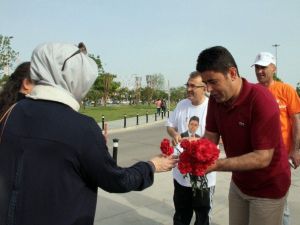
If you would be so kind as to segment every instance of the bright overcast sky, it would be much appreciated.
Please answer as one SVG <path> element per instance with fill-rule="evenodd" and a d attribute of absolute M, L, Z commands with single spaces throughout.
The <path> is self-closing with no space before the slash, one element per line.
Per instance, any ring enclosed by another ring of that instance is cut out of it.
<path fill-rule="evenodd" d="M 19 62 L 30 60 L 31 51 L 40 43 L 52 41 L 66 42 L 76 44 L 81 41 L 86 44 L 89 52 L 100 56 L 104 66 L 105 71 L 116 74 L 123 85 L 132 85 L 135 76 L 141 76 L 144 85 L 146 74 L 162 73 L 169 82 L 171 87 L 183 85 L 186 81 L 188 74 L 195 69 L 197 55 L 205 48 L 217 45 L 221 45 L 227 48 L 233 55 L 239 67 L 240 74 L 252 82 L 256 82 L 254 70 L 251 66 L 257 53 L 261 51 L 269 51 L 275 55 L 275 48 L 271 45 L 276 44 L 280 45 L 277 49 L 279 77 L 295 87 L 300 80 L 300 0 L 254 0 L 250 1 L 232 0 L 214 0 L 208 1 L 196 0 L 83 0 L 0 0 L 0 34 L 7 36 L 13 36 L 12 47 L 20 53 Z"/>

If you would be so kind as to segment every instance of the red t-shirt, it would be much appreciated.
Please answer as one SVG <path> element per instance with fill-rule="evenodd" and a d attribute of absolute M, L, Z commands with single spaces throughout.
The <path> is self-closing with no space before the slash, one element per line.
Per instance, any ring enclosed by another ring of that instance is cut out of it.
<path fill-rule="evenodd" d="M 279 113 L 278 106 L 271 93 L 265 88 L 260 85 L 248 83 L 244 78 L 241 93 L 233 105 L 227 105 L 223 103 L 217 103 L 212 96 L 209 101 L 206 125 L 206 130 L 220 134 L 222 138 L 227 157 L 232 157 L 239 156 L 257 150 L 261 150 L 274 148 L 274 154 L 270 165 L 266 168 L 248 171 L 232 172 L 232 179 L 242 192 L 250 196 L 268 198 L 281 198 L 287 193 L 291 181 L 290 176 L 291 176 L 287 158 L 287 154 L 284 148 L 281 135 Z"/>

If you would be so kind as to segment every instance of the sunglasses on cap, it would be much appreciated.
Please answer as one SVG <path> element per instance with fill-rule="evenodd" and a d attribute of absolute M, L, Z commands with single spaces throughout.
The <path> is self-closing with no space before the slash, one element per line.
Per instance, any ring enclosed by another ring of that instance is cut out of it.
<path fill-rule="evenodd" d="M 78 47 L 79 49 L 66 59 L 65 60 L 63 63 L 61 71 L 63 71 L 65 67 L 67 61 L 74 56 L 80 53 L 87 54 L 87 50 L 84 44 L 85 43 L 80 42 L 78 45 Z"/>

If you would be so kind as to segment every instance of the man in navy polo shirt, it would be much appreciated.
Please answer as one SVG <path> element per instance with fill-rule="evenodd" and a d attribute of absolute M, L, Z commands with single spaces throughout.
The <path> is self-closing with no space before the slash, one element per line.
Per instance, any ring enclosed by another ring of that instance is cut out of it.
<path fill-rule="evenodd" d="M 220 46 L 210 48 L 206 49 L 200 53 L 197 62 L 197 69 L 201 74 L 204 83 L 206 84 L 211 97 L 209 101 L 206 125 L 205 137 L 217 144 L 221 135 L 223 142 L 227 158 L 217 160 L 215 164 L 210 167 L 207 172 L 216 171 L 232 171 L 232 176 L 229 194 L 229 225 L 245 224 L 252 225 L 262 224 L 267 225 L 281 225 L 283 212 L 284 203 L 290 184 L 290 171 L 287 159 L 287 154 L 284 150 L 281 134 L 278 106 L 273 97 L 268 91 L 259 85 L 250 83 L 239 76 L 238 68 L 233 57 L 227 49 Z"/>

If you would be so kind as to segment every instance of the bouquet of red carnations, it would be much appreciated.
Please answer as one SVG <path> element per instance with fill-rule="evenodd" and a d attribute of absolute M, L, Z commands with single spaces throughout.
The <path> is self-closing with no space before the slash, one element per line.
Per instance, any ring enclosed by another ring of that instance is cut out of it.
<path fill-rule="evenodd" d="M 181 173 L 185 176 L 189 176 L 193 192 L 196 194 L 197 190 L 202 190 L 207 189 L 207 179 L 205 174 L 208 167 L 212 165 L 219 157 L 219 150 L 216 145 L 207 139 L 203 138 L 199 139 L 190 141 L 187 139 L 183 139 L 180 144 L 180 145 L 184 150 L 179 156 L 178 168 Z M 170 144 L 169 139 L 164 139 L 161 143 L 161 149 L 164 154 L 168 155 L 173 154 L 173 148 Z"/>

